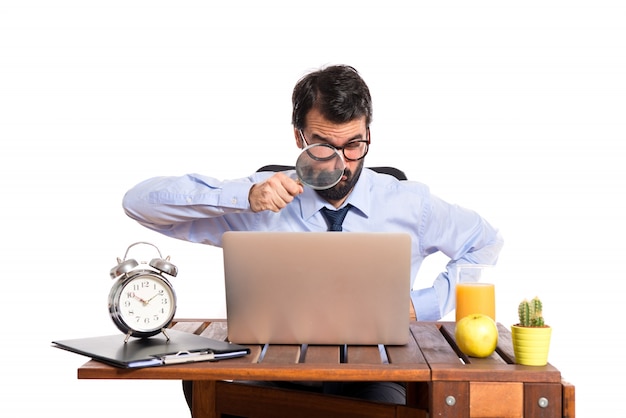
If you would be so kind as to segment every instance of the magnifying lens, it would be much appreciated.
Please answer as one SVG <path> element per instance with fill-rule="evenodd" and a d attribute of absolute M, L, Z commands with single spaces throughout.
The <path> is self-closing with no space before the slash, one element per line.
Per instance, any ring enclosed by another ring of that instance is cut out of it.
<path fill-rule="evenodd" d="M 345 163 L 343 157 L 339 151 L 328 144 L 317 143 L 309 145 L 303 149 L 295 164 L 295 168 L 299 181 L 304 185 L 316 190 L 322 190 L 331 188 L 337 184 L 343 176 L 345 168 Z"/>

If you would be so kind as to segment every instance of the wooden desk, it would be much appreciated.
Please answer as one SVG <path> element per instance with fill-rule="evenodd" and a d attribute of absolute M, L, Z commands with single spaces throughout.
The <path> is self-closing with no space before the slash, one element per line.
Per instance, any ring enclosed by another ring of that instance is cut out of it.
<path fill-rule="evenodd" d="M 404 346 L 379 347 L 375 346 L 295 346 L 286 345 L 250 346 L 251 354 L 245 357 L 219 361 L 129 370 L 113 367 L 91 360 L 78 369 L 78 379 L 170 379 L 194 381 L 193 417 L 217 417 L 215 408 L 216 396 L 228 400 L 228 387 L 233 385 L 223 380 L 290 381 L 396 381 L 407 382 L 407 397 L 406 416 L 425 416 L 427 410 L 430 417 L 484 417 L 573 418 L 575 414 L 575 399 L 574 386 L 562 381 L 560 372 L 550 364 L 543 367 L 520 366 L 515 364 L 509 330 L 499 324 L 500 337 L 497 350 L 491 357 L 484 359 L 469 358 L 459 353 L 454 340 L 454 323 L 439 322 L 433 323 L 411 322 L 410 326 L 412 337 L 410 343 Z M 172 328 L 217 339 L 226 339 L 226 323 L 222 320 L 176 320 Z"/>

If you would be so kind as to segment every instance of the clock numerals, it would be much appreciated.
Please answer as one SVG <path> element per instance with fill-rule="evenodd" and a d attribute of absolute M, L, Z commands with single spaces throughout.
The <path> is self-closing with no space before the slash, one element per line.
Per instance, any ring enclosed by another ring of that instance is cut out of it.
<path fill-rule="evenodd" d="M 134 336 L 147 337 L 159 332 L 172 320 L 176 307 L 176 297 L 170 284 L 161 277 L 150 274 L 146 274 L 139 277 L 131 276 L 111 293 L 112 303 L 116 308 L 110 312 L 114 317 L 114 321 L 123 332 L 132 331 Z"/>
<path fill-rule="evenodd" d="M 139 315 L 135 315 L 135 322 L 138 323 L 144 323 L 142 324 L 149 325 L 153 320 L 155 323 L 159 323 L 160 317 L 156 314 L 151 317 L 143 317 Z"/>
<path fill-rule="evenodd" d="M 134 283 L 132 287 L 134 291 L 138 291 L 142 289 L 149 289 L 151 286 L 151 282 L 146 280 L 144 280 L 138 283 Z M 156 283 L 153 283 L 153 288 L 156 289 Z"/>
<path fill-rule="evenodd" d="M 170 294 L 164 288 L 162 284 L 152 280 L 140 280 L 130 284 L 123 293 L 124 297 L 123 304 L 126 316 L 138 327 L 148 329 L 153 327 L 159 327 L 162 322 L 166 319 L 171 310 L 171 303 Z"/>

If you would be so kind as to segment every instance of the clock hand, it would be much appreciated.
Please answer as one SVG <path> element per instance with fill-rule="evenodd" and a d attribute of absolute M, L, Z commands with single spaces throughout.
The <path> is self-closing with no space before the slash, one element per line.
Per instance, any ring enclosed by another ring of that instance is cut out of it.
<path fill-rule="evenodd" d="M 150 298 L 146 301 L 145 300 L 145 304 L 147 304 L 161 293 L 156 293 L 155 295 Z"/>
<path fill-rule="evenodd" d="M 141 302 L 142 302 L 143 305 L 147 305 L 149 301 L 147 301 L 139 297 L 135 294 L 133 294 L 133 297 L 137 299 Z"/>

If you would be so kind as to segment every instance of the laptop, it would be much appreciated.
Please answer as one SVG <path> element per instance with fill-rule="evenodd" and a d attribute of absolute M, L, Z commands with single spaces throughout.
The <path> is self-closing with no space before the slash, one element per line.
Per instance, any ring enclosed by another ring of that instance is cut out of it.
<path fill-rule="evenodd" d="M 241 232 L 226 232 L 223 236 L 223 247 L 228 337 L 231 342 L 242 344 L 333 344 L 373 345 L 377 344 L 402 345 L 408 343 L 409 329 L 411 239 L 408 234 L 398 233 L 310 232 Z"/>

